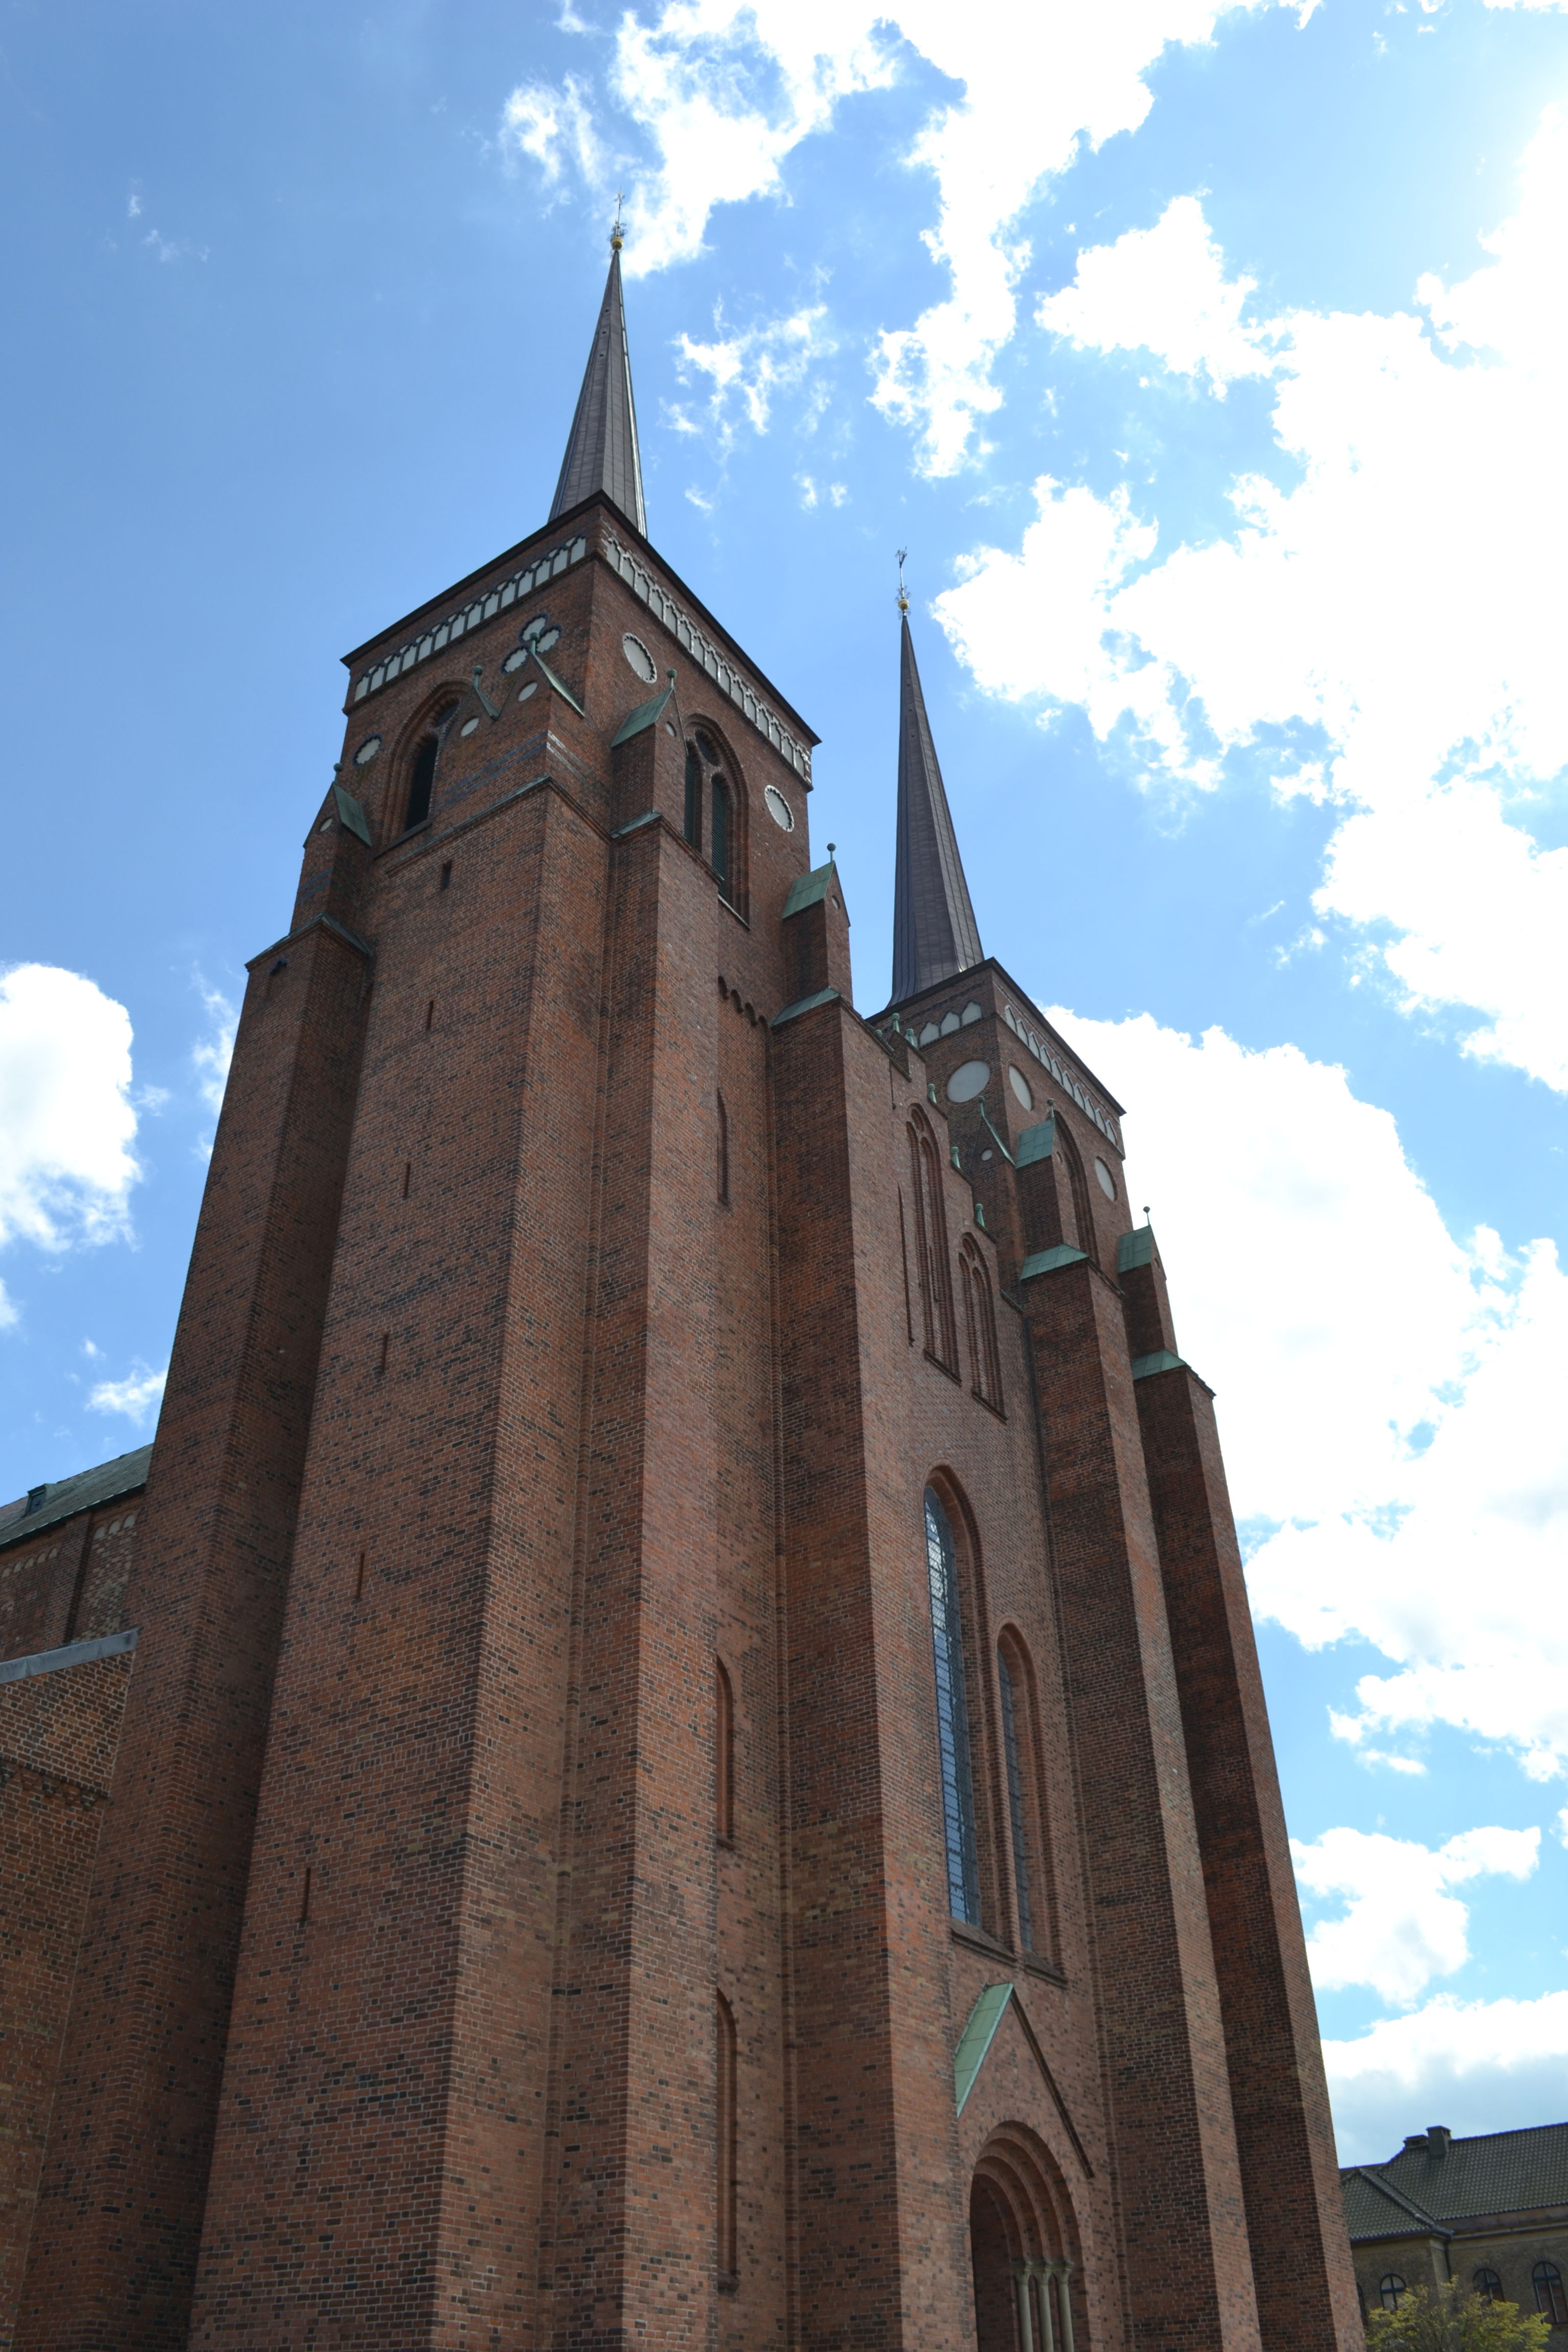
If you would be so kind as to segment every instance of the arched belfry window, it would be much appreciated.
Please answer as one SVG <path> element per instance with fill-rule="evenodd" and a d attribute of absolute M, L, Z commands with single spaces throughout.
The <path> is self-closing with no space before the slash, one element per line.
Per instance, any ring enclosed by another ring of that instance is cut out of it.
<path fill-rule="evenodd" d="M 941 1159 L 929 1124 L 918 1111 L 909 1126 L 915 1231 L 914 1240 L 922 1310 L 924 1344 L 928 1354 L 950 1371 L 957 1369 L 952 1296 L 946 1232 Z"/>
<path fill-rule="evenodd" d="M 424 822 L 430 813 L 437 771 L 447 736 L 458 706 L 455 700 L 434 714 L 415 743 L 410 763 L 408 789 L 404 827 L 405 831 Z"/>
<path fill-rule="evenodd" d="M 981 1910 L 973 1777 L 956 1546 L 947 1511 L 937 1491 L 928 1487 L 924 1498 L 924 1521 L 933 1642 L 937 1722 L 950 1912 L 954 1917 L 973 1925 L 981 1924 Z"/>
<path fill-rule="evenodd" d="M 740 796 L 728 759 L 710 735 L 700 730 L 688 745 L 686 759 L 684 834 L 689 844 L 704 853 L 723 897 L 733 906 L 740 908 L 742 856 Z"/>
<path fill-rule="evenodd" d="M 1003 1410 L 1002 1386 L 993 1292 L 989 1272 L 980 1249 L 972 1237 L 966 1237 L 960 1252 L 973 1393 L 999 1412 Z"/>

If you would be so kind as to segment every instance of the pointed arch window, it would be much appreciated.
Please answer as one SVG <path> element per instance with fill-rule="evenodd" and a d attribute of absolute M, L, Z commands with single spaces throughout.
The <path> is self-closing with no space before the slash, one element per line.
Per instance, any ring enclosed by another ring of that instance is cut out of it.
<path fill-rule="evenodd" d="M 957 1370 L 953 1306 L 945 1223 L 942 1168 L 933 1136 L 922 1115 L 918 1113 L 909 1128 L 915 1231 L 915 1250 L 920 1284 L 926 1353 L 948 1370 Z"/>
<path fill-rule="evenodd" d="M 438 767 L 448 730 L 458 706 L 455 700 L 436 712 L 416 741 L 411 758 L 404 830 L 411 830 L 429 817 Z"/>
<path fill-rule="evenodd" d="M 1568 2326 L 1568 2301 L 1565 2297 L 1561 2269 L 1553 2261 L 1542 2260 L 1535 2264 L 1531 2273 L 1537 2309 L 1553 2327 Z"/>
<path fill-rule="evenodd" d="M 1004 1408 L 993 1291 L 989 1271 L 981 1250 L 972 1237 L 966 1236 L 960 1255 L 973 1393 L 999 1413 Z"/>
<path fill-rule="evenodd" d="M 702 764 L 697 746 L 689 742 L 687 749 L 685 772 L 684 837 L 690 845 L 700 850 L 702 844 Z"/>
<path fill-rule="evenodd" d="M 1010 1628 L 998 1642 L 997 1661 L 1002 1736 L 1018 1939 L 1022 1950 L 1042 1954 L 1049 1951 L 1051 1909 L 1042 1788 L 1039 1727 L 1032 1664 L 1018 1635 Z"/>
<path fill-rule="evenodd" d="M 933 1640 L 938 1738 L 950 1911 L 953 1917 L 979 1926 L 981 1910 L 973 1779 L 956 1549 L 946 1509 L 934 1489 L 927 1488 L 924 1498 L 925 1538 Z"/>

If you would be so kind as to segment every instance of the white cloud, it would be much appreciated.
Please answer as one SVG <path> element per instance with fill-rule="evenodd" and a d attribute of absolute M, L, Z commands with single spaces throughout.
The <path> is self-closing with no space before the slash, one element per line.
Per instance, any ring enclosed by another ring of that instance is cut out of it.
<path fill-rule="evenodd" d="M 198 1077 L 198 1088 L 205 1105 L 216 1116 L 221 1111 L 237 1026 L 237 1013 L 231 1001 L 220 991 L 211 987 L 198 976 L 195 983 L 208 1018 L 210 1033 L 193 1045 L 191 1058 Z"/>
<path fill-rule="evenodd" d="M 1463 2001 L 1441 1993 L 1413 2013 L 1380 2021 L 1354 2040 L 1325 2040 L 1323 2049 L 1342 2163 L 1379 2162 L 1397 2153 L 1405 2135 L 1440 2116 L 1460 2135 L 1528 2126 L 1559 2120 L 1568 2110 L 1568 1990 L 1532 1999 Z"/>
<path fill-rule="evenodd" d="M 137 1426 L 144 1426 L 162 1399 L 168 1369 L 156 1372 L 139 1360 L 132 1373 L 119 1381 L 100 1381 L 89 1392 L 87 1402 L 89 1408 L 98 1412 L 124 1414 Z"/>
<path fill-rule="evenodd" d="M 1568 127 L 1552 109 L 1525 158 L 1517 214 L 1489 244 L 1489 264 L 1452 288 L 1429 276 L 1418 289 L 1427 317 L 1296 313 L 1264 327 L 1275 348 L 1277 437 L 1302 471 L 1294 488 L 1247 477 L 1233 483 L 1234 531 L 1152 559 L 1156 527 L 1119 493 L 1106 500 L 1041 479 L 1037 517 L 1016 552 L 983 546 L 936 609 L 956 647 L 987 691 L 1082 705 L 1101 739 L 1128 738 L 1149 777 L 1211 784 L 1222 755 L 1291 722 L 1323 730 L 1331 755 L 1275 783 L 1333 800 L 1342 811 L 1315 904 L 1363 929 L 1409 1010 L 1454 1005 L 1479 1013 L 1466 1047 L 1568 1091 L 1568 1034 L 1558 1011 L 1568 985 L 1568 849 L 1541 847 L 1529 832 L 1531 808 L 1568 768 L 1568 696 L 1560 653 L 1568 631 L 1568 578 L 1556 552 L 1568 539 L 1568 454 L 1559 425 L 1568 382 L 1568 323 L 1558 292 L 1568 268 Z M 1215 274 L 1190 266 L 1186 334 L 1127 239 L 1079 262 L 1080 325 L 1099 341 L 1162 348 L 1177 366 L 1234 367 Z M 1183 232 L 1189 250 L 1202 216 L 1194 207 Z"/>
<path fill-rule="evenodd" d="M 836 347 L 824 324 L 826 310 L 821 304 L 726 335 L 717 319 L 714 340 L 704 342 L 681 335 L 679 373 L 683 383 L 704 375 L 711 387 L 700 406 L 677 404 L 668 413 L 677 429 L 691 433 L 709 430 L 723 453 L 733 445 L 741 415 L 759 435 L 767 431 L 773 400 L 781 390 L 798 388 Z M 818 409 L 826 403 L 827 392 L 824 383 L 816 395 Z"/>
<path fill-rule="evenodd" d="M 1321 1991 L 1369 1985 L 1387 2002 L 1412 2002 L 1436 1977 L 1452 1975 L 1468 1960 L 1468 1907 L 1451 1890 L 1486 1874 L 1528 1878 L 1538 1865 L 1540 1831 L 1486 1827 L 1461 1832 L 1435 1852 L 1413 1841 L 1338 1826 L 1310 1843 L 1290 1841 L 1298 1880 L 1310 1895 L 1343 1897 L 1346 1906 L 1340 1916 L 1316 1922 L 1306 1944 L 1315 1986 Z"/>
<path fill-rule="evenodd" d="M 1258 327 L 1242 323 L 1241 313 L 1257 283 L 1248 277 L 1230 278 L 1196 197 L 1175 198 L 1152 229 L 1130 231 L 1113 245 L 1080 252 L 1074 283 L 1039 303 L 1036 321 L 1083 349 L 1147 348 L 1174 373 L 1205 377 L 1217 393 L 1240 376 L 1268 373 L 1274 363 Z"/>
<path fill-rule="evenodd" d="M 1551 1776 L 1568 1759 L 1568 1623 L 1560 1606 L 1561 1563 L 1568 1546 L 1568 1430 L 1557 1403 L 1568 1342 L 1568 1281 L 1544 1242 L 1510 1259 L 1484 1228 L 1465 1245 L 1452 1236 L 1402 1149 L 1390 1115 L 1356 1098 L 1342 1072 L 1285 1046 L 1249 1052 L 1215 1029 L 1196 1043 L 1142 1016 L 1118 1023 L 1088 1021 L 1058 1008 L 1050 1015 L 1129 1103 L 1130 1198 L 1149 1203 L 1174 1294 L 1178 1346 L 1215 1390 L 1233 1502 L 1259 1541 L 1247 1568 L 1254 1607 L 1312 1648 L 1352 1635 L 1373 1643 L 1398 1671 L 1360 1681 L 1357 1711 L 1335 1718 L 1342 1738 L 1395 1733 L 1402 1748 L 1441 1722 L 1514 1751 L 1532 1777 Z"/>
<path fill-rule="evenodd" d="M 0 1330 L 14 1327 L 19 1319 L 20 1311 L 9 1296 L 4 1282 L 0 1280 Z"/>
<path fill-rule="evenodd" d="M 1000 404 L 990 367 L 1016 327 L 1016 285 L 1029 248 L 1008 233 L 1045 177 L 1066 170 L 1082 148 L 1139 127 L 1153 103 L 1145 76 L 1169 44 L 1206 44 L 1221 16 L 1269 0 L 1130 0 L 1115 8 L 1086 9 L 1068 0 L 1016 0 L 964 15 L 933 0 L 668 0 L 647 21 L 626 9 L 615 34 L 608 94 L 649 157 L 644 165 L 617 162 L 594 121 L 584 84 L 570 78 L 559 92 L 529 83 L 513 93 L 504 114 L 503 140 L 533 158 L 553 186 L 569 159 L 595 191 L 607 196 L 612 169 L 629 172 L 627 270 L 656 270 L 698 253 L 715 205 L 782 194 L 784 162 L 808 137 L 828 130 L 841 100 L 887 87 L 897 74 L 899 37 L 963 92 L 931 116 L 907 161 L 935 177 L 937 217 L 923 240 L 950 281 L 948 297 L 877 340 L 875 402 L 919 436 L 924 470 L 947 474 L 963 461 L 978 422 Z"/>
<path fill-rule="evenodd" d="M 20 1237 L 50 1251 L 114 1238 L 129 1230 L 129 1192 L 141 1173 L 132 1150 L 138 1119 L 131 1098 L 132 1032 L 128 1013 L 89 979 L 58 968 L 25 963 L 0 975 L 0 1244 Z"/>

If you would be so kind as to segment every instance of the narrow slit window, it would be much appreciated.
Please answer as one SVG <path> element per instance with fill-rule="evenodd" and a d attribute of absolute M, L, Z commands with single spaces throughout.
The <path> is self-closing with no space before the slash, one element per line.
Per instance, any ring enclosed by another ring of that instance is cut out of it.
<path fill-rule="evenodd" d="M 1022 1708 L 1005 1644 L 998 1652 L 998 1669 L 1016 1910 L 1020 1948 L 1026 1952 L 1035 1949 L 1033 1890 L 1031 1883 L 1031 1843 L 1028 1825 L 1030 1780 L 1019 1718 Z"/>
<path fill-rule="evenodd" d="M 701 845 L 701 790 L 702 777 L 701 763 L 695 745 L 689 745 L 686 758 L 685 782 L 684 836 L 688 843 L 700 849 Z"/>
<path fill-rule="evenodd" d="M 732 1685 L 727 1670 L 721 1661 L 716 1666 L 715 1763 L 715 1828 L 717 1837 L 725 1843 L 732 1843 L 734 1818 L 734 1713 Z"/>
<path fill-rule="evenodd" d="M 729 1205 L 731 1198 L 730 1140 L 728 1112 L 721 1091 L 717 1096 L 717 1199 L 721 1205 Z"/>
<path fill-rule="evenodd" d="M 952 1916 L 972 1925 L 980 1925 L 981 1914 L 973 1782 L 955 1545 L 947 1514 L 936 1491 L 927 1488 L 923 1504 L 933 1642 L 937 1717 L 950 1910 Z"/>
<path fill-rule="evenodd" d="M 710 810 L 711 814 L 710 840 L 710 861 L 715 876 L 726 896 L 730 896 L 731 853 L 731 808 L 729 789 L 722 776 L 715 772 L 711 779 Z"/>
<path fill-rule="evenodd" d="M 736 2218 L 738 2110 L 736 2029 L 731 2006 L 721 1992 L 716 1994 L 717 2083 L 716 2149 L 716 2240 L 717 2267 L 721 2284 L 731 2285 L 738 2276 L 738 2254 Z"/>

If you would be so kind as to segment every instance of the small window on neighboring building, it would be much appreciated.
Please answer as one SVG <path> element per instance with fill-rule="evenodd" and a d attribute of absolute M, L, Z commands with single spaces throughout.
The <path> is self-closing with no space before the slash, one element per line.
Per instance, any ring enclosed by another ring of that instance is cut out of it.
<path fill-rule="evenodd" d="M 1500 2275 L 1495 2270 L 1482 2265 L 1473 2273 L 1473 2287 L 1479 2298 L 1488 2302 L 1500 2302 L 1503 2300 L 1503 2293 Z"/>
<path fill-rule="evenodd" d="M 1565 2298 L 1561 2270 L 1554 2262 L 1542 2261 L 1536 2263 L 1531 2275 L 1538 2311 L 1548 2318 L 1552 2326 L 1568 2326 L 1568 2302 Z"/>
<path fill-rule="evenodd" d="M 1397 2273 L 1389 2273 L 1380 2280 L 1379 2295 L 1384 2308 L 1391 2312 L 1396 2310 L 1401 2299 L 1407 2291 L 1405 2280 Z"/>

